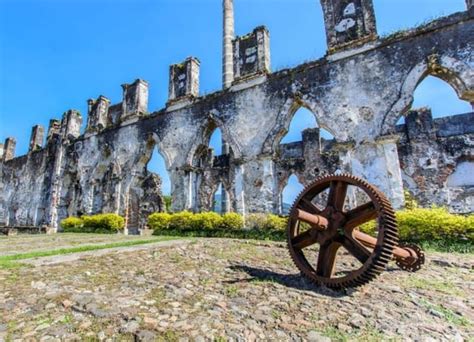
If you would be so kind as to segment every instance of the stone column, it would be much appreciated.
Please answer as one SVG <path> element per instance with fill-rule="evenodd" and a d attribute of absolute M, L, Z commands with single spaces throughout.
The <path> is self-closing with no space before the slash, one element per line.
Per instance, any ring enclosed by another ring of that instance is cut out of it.
<path fill-rule="evenodd" d="M 356 146 L 347 146 L 340 149 L 340 156 L 344 171 L 363 178 L 380 189 L 387 197 L 391 202 L 394 208 L 397 209 L 404 207 L 404 200 L 403 185 L 397 147 L 397 136 L 385 136 L 380 138 L 375 143 L 366 143 Z"/>
<path fill-rule="evenodd" d="M 141 79 L 137 79 L 134 83 L 128 84 L 122 84 L 123 93 L 122 108 L 121 121 L 123 122 L 134 119 L 138 119 L 138 117 L 145 115 L 148 111 L 148 96 L 149 86 L 147 81 Z"/>
<path fill-rule="evenodd" d="M 16 141 L 15 138 L 9 137 L 5 140 L 4 146 L 3 157 L 3 161 L 7 161 L 13 159 L 15 156 Z"/>
<path fill-rule="evenodd" d="M 82 124 L 82 117 L 80 113 L 76 110 L 67 110 L 63 115 L 61 123 L 61 131 L 63 138 L 73 140 L 80 136 L 80 132 Z"/>
<path fill-rule="evenodd" d="M 346 45 L 362 44 L 369 41 L 376 39 L 377 35 L 374 10 L 372 0 L 321 0 L 324 17 L 326 31 L 327 41 L 329 52 L 332 52 Z"/>
<path fill-rule="evenodd" d="M 47 142 L 49 142 L 52 138 L 55 135 L 59 135 L 61 130 L 61 121 L 56 119 L 51 119 L 49 122 L 47 137 Z"/>
<path fill-rule="evenodd" d="M 188 57 L 184 62 L 177 64 L 170 65 L 169 78 L 169 91 L 168 102 L 178 100 L 184 98 L 191 98 L 199 96 L 199 83 L 200 63 L 198 59 L 193 57 Z"/>
<path fill-rule="evenodd" d="M 223 0 L 223 62 L 222 60 L 223 68 L 223 89 L 229 88 L 232 84 L 234 78 L 233 65 L 233 51 L 232 42 L 234 38 L 234 11 L 233 0 Z"/>
<path fill-rule="evenodd" d="M 236 212 L 245 216 L 246 212 L 245 200 L 244 175 L 244 166 L 240 164 L 241 165 L 236 165 L 235 170 L 234 184 L 235 200 L 235 206 Z"/>
<path fill-rule="evenodd" d="M 29 148 L 29 152 L 31 152 L 42 148 L 43 141 L 44 135 L 44 129 L 43 127 L 39 125 L 35 125 L 32 129 L 30 140 Z"/>
<path fill-rule="evenodd" d="M 467 10 L 471 10 L 474 6 L 474 0 L 466 0 L 466 2 Z"/>
<path fill-rule="evenodd" d="M 0 143 L 0 161 L 4 160 L 3 159 L 4 151 L 4 144 L 2 143 Z"/>

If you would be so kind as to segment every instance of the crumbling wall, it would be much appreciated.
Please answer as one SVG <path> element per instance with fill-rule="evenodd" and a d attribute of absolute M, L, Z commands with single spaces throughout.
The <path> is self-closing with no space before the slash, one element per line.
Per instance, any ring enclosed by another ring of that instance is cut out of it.
<path fill-rule="evenodd" d="M 472 195 L 468 175 L 472 169 L 472 131 L 458 128 L 472 125 L 458 117 L 432 121 L 433 130 L 414 136 L 409 114 L 405 128 L 396 127 L 396 122 L 411 106 L 416 86 L 428 75 L 439 77 L 451 85 L 461 99 L 474 103 L 474 55 L 473 50 L 474 22 L 472 10 L 436 20 L 421 27 L 380 38 L 376 34 L 370 1 L 323 0 L 329 46 L 327 57 L 271 74 L 268 30 L 262 27 L 234 40 L 234 71 L 237 77 L 225 90 L 199 97 L 199 61 L 193 57 L 170 68 L 169 101 L 164 109 L 148 113 L 148 82 L 141 80 L 122 85 L 123 101 L 113 105 L 104 95 L 88 102 L 88 125 L 85 133 L 80 135 L 78 113 L 70 110 L 61 122 L 53 120 L 48 131 L 48 145 L 39 149 L 37 133 L 28 155 L 12 159 L 12 140 L 5 143 L 0 170 L 0 215 L 7 224 L 47 224 L 56 228 L 60 219 L 66 216 L 99 212 L 115 212 L 126 216 L 128 229 L 132 234 L 143 228 L 148 212 L 163 209 L 159 179 L 145 168 L 155 148 L 163 156 L 172 186 L 172 210 L 212 210 L 212 196 L 221 182 L 228 193 L 229 210 L 245 214 L 253 212 L 280 212 L 281 191 L 292 173 L 305 185 L 321 174 L 340 171 L 362 176 L 385 192 L 396 208 L 403 207 L 405 185 L 423 205 L 445 204 L 455 212 L 472 212 Z M 305 131 L 301 143 L 281 145 L 281 140 L 287 131 L 294 114 L 301 107 L 307 108 L 315 115 L 318 125 L 334 134 L 334 140 L 321 140 L 318 129 Z M 210 135 L 216 127 L 221 129 L 226 147 L 223 156 L 215 158 L 208 148 Z M 333 33 L 345 19 L 352 19 L 361 30 Z M 420 158 L 424 151 L 429 151 L 429 158 Z M 34 216 L 38 209 L 44 210 L 44 214 Z"/>
<path fill-rule="evenodd" d="M 462 213 L 474 213 L 474 113 L 467 114 L 433 120 L 430 109 L 422 109 L 416 111 L 412 111 L 407 115 L 405 124 L 396 128 L 401 136 L 398 147 L 402 169 L 402 177 L 405 188 L 424 206 L 436 205 L 449 207 L 453 212 Z"/>

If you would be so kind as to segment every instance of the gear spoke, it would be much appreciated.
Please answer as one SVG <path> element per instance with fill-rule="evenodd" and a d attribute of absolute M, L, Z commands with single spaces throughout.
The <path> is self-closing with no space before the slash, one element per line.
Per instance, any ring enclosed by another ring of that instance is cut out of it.
<path fill-rule="evenodd" d="M 367 261 L 371 254 L 371 252 L 362 245 L 356 240 L 352 237 L 346 236 L 342 242 L 342 244 L 347 251 L 363 264 Z"/>
<path fill-rule="evenodd" d="M 302 233 L 291 239 L 292 246 L 296 249 L 302 249 L 310 246 L 316 243 L 317 242 L 318 232 L 316 229 L 312 228 Z"/>
<path fill-rule="evenodd" d="M 328 242 L 328 243 L 321 245 L 318 255 L 317 268 L 316 272 L 318 276 L 326 277 L 330 278 L 333 275 L 335 267 L 335 261 L 337 252 L 341 244 L 333 241 Z"/>
<path fill-rule="evenodd" d="M 369 202 L 365 204 L 355 208 L 347 212 L 346 217 L 347 220 L 344 228 L 348 230 L 351 230 L 365 223 L 377 218 L 378 214 L 373 202 Z"/>
<path fill-rule="evenodd" d="M 306 211 L 312 214 L 321 214 L 321 210 L 314 204 L 313 204 L 311 200 L 304 198 L 302 198 L 298 205 L 298 208 L 302 210 Z"/>
<path fill-rule="evenodd" d="M 348 185 L 347 183 L 340 181 L 334 181 L 332 182 L 331 182 L 329 194 L 328 199 L 328 206 L 332 206 L 335 209 L 342 212 L 344 204 L 346 196 Z"/>

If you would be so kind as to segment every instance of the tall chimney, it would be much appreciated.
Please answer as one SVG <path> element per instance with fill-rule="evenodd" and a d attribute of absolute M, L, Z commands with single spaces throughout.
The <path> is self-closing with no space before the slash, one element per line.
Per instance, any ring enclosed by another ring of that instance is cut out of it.
<path fill-rule="evenodd" d="M 233 49 L 232 42 L 234 38 L 234 11 L 233 0 L 223 0 L 223 63 L 223 89 L 226 89 L 230 87 L 232 83 L 234 78 L 233 67 Z"/>

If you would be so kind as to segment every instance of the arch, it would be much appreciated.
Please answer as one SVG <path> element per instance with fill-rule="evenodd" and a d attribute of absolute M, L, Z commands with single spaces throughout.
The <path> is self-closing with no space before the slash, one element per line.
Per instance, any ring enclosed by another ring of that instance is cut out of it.
<path fill-rule="evenodd" d="M 166 163 L 165 159 L 157 147 L 153 149 L 151 156 L 146 165 L 147 172 L 151 172 L 159 175 L 162 181 L 161 185 L 162 189 L 161 190 L 163 195 L 167 196 L 171 195 L 171 183 L 169 173 L 166 167 Z"/>
<path fill-rule="evenodd" d="M 291 206 L 304 187 L 302 183 L 293 172 L 287 179 L 286 183 L 282 187 L 279 198 L 280 200 L 280 206 L 279 210 L 280 214 L 288 215 Z"/>
<path fill-rule="evenodd" d="M 401 116 L 409 110 L 414 100 L 414 93 L 419 84 L 429 75 L 439 78 L 449 84 L 455 91 L 459 99 L 468 101 L 474 104 L 474 70 L 466 64 L 446 55 L 440 58 L 436 55 L 431 55 L 424 61 L 412 68 L 405 79 L 402 85 L 399 98 L 394 104 L 385 116 L 382 124 L 381 135 L 389 134 L 393 129 Z"/>
<path fill-rule="evenodd" d="M 216 156 L 219 156 L 223 154 L 223 148 L 222 133 L 220 128 L 216 127 L 212 133 L 209 140 L 209 147 L 213 149 L 214 154 L 212 155 Z"/>
<path fill-rule="evenodd" d="M 304 107 L 300 107 L 293 115 L 288 128 L 286 135 L 281 138 L 280 143 L 281 144 L 295 142 L 303 140 L 302 131 L 309 128 L 314 128 L 318 126 L 316 120 L 315 116 L 308 110 Z"/>
<path fill-rule="evenodd" d="M 308 110 L 315 117 L 316 125 L 321 129 L 328 131 L 331 135 L 335 137 L 335 134 L 327 127 L 324 124 L 320 118 L 320 113 L 323 113 L 322 109 L 315 105 L 304 101 L 299 98 L 289 98 L 284 104 L 277 117 L 276 124 L 263 144 L 262 154 L 275 154 L 278 150 L 281 141 L 288 132 L 294 116 L 299 109 L 304 108 Z"/>
<path fill-rule="evenodd" d="M 217 128 L 220 129 L 222 138 L 228 143 L 232 151 L 234 157 L 240 159 L 242 156 L 242 149 L 240 145 L 233 135 L 221 119 L 217 117 L 216 113 L 210 113 L 208 118 L 205 123 L 201 128 L 191 148 L 188 153 L 186 161 L 187 165 L 193 165 L 196 154 L 203 146 L 207 148 L 212 134 Z"/>

